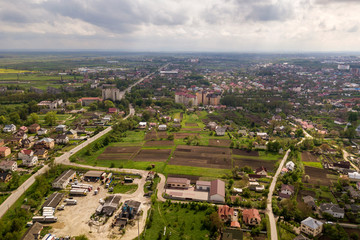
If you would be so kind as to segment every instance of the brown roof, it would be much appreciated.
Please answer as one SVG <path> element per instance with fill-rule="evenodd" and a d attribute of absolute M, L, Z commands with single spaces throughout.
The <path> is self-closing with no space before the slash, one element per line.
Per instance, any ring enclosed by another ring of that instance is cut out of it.
<path fill-rule="evenodd" d="M 167 182 L 167 184 L 175 183 L 190 184 L 190 180 L 186 178 L 182 178 L 168 177 Z"/>
<path fill-rule="evenodd" d="M 35 222 L 27 231 L 21 239 L 22 240 L 34 240 L 34 234 L 40 234 L 40 232 L 43 228 L 43 225 L 41 223 L 37 222 Z"/>
<path fill-rule="evenodd" d="M 210 196 L 218 194 L 221 196 L 225 197 L 225 183 L 222 181 L 218 179 L 211 181 L 210 194 Z"/>
<path fill-rule="evenodd" d="M 283 184 L 281 188 L 281 191 L 286 190 L 290 191 L 290 192 L 294 193 L 294 186 L 290 185 Z"/>
<path fill-rule="evenodd" d="M 222 205 L 224 206 L 219 206 L 218 209 L 218 214 L 221 219 L 223 219 L 224 217 L 228 218 L 226 217 L 229 216 L 229 215 L 232 216 L 234 215 L 234 209 L 226 205 Z"/>
<path fill-rule="evenodd" d="M 93 177 L 100 178 L 101 176 L 104 172 L 102 171 L 89 171 L 85 173 L 84 176 L 85 177 Z"/>
<path fill-rule="evenodd" d="M 261 218 L 258 210 L 256 209 L 244 209 L 242 214 L 243 216 L 243 218 L 244 222 L 248 223 L 250 219 L 257 218 L 259 221 L 260 223 L 261 219 Z"/>
<path fill-rule="evenodd" d="M 1 161 L 0 164 L 2 166 L 14 166 L 12 165 L 17 162 L 14 161 Z"/>

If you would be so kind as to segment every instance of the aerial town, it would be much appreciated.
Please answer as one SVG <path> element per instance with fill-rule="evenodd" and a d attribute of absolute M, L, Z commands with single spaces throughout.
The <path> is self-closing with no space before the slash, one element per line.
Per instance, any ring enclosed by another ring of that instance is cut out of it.
<path fill-rule="evenodd" d="M 0 239 L 8 240 L 103 239 L 184 239 L 248 240 L 276 239 L 287 240 L 320 239 L 360 239 L 360 56 L 329 54 L 154 54 L 91 53 L 85 52 L 80 55 L 72 54 L 25 53 L 21 55 L 5 53 L 0 56 Z"/>

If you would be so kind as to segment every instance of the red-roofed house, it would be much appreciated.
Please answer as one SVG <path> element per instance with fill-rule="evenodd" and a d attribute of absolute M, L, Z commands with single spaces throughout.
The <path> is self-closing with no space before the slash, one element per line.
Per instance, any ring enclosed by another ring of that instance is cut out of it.
<path fill-rule="evenodd" d="M 0 147 L 0 156 L 2 157 L 6 157 L 11 154 L 11 149 L 7 147 Z"/>
<path fill-rule="evenodd" d="M 260 224 L 261 220 L 261 218 L 258 210 L 256 209 L 244 209 L 242 214 L 243 216 L 243 222 L 248 225 L 256 225 Z"/>
<path fill-rule="evenodd" d="M 240 228 L 241 227 L 239 222 L 237 221 L 232 221 L 231 223 L 231 227 L 234 228 Z"/>
<path fill-rule="evenodd" d="M 234 209 L 226 205 L 221 205 L 223 206 L 218 206 L 218 214 L 220 219 L 224 221 L 228 221 L 229 219 L 229 222 L 234 214 Z"/>
<path fill-rule="evenodd" d="M 210 201 L 219 202 L 225 202 L 225 182 L 222 181 L 218 179 L 216 180 L 211 181 L 210 191 L 209 196 Z"/>
<path fill-rule="evenodd" d="M 25 149 L 21 150 L 18 154 L 18 158 L 23 160 L 25 158 L 29 158 L 27 157 L 33 156 L 34 152 L 32 151 L 34 150 Z"/>
<path fill-rule="evenodd" d="M 116 108 L 109 108 L 108 111 L 109 114 L 116 114 L 118 111 L 118 109 Z"/>
<path fill-rule="evenodd" d="M 88 106 L 93 103 L 96 102 L 102 101 L 102 99 L 98 97 L 85 97 L 81 98 L 77 101 L 80 102 L 82 106 Z"/>

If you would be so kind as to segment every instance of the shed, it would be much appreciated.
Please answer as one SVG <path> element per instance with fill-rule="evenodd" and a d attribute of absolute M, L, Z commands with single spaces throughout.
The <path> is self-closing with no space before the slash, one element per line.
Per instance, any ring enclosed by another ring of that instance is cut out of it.
<path fill-rule="evenodd" d="M 65 194 L 61 193 L 56 192 L 51 195 L 50 196 L 44 203 L 41 208 L 48 207 L 56 208 L 58 204 L 59 204 L 62 199 L 64 195 Z"/>
<path fill-rule="evenodd" d="M 121 196 L 118 196 L 115 195 L 111 196 L 106 199 L 102 209 L 102 213 L 107 214 L 105 215 L 111 216 L 116 210 L 119 206 L 120 200 L 121 200 Z"/>
<path fill-rule="evenodd" d="M 76 172 L 74 170 L 68 169 L 70 170 L 65 171 L 57 178 L 53 181 L 52 186 L 53 188 L 64 189 L 65 189 L 68 184 L 69 184 L 70 180 L 74 179 L 76 175 Z"/>
<path fill-rule="evenodd" d="M 91 181 L 96 182 L 94 181 L 100 180 L 104 172 L 102 171 L 89 171 L 84 174 L 84 180 L 87 181 Z"/>

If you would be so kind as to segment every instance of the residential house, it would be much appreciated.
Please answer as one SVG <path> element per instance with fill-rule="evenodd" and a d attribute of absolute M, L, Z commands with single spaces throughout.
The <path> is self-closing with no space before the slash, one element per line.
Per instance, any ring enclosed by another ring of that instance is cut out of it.
<path fill-rule="evenodd" d="M 161 131 L 166 131 L 167 129 L 167 125 L 163 124 L 161 125 L 159 125 L 158 130 Z"/>
<path fill-rule="evenodd" d="M 211 183 L 209 195 L 209 199 L 210 201 L 224 203 L 225 201 L 225 182 L 221 181 L 223 180 L 216 179 L 216 180 L 211 181 Z"/>
<path fill-rule="evenodd" d="M 3 132 L 9 133 L 10 132 L 15 132 L 16 130 L 16 126 L 13 124 L 9 124 L 11 125 L 5 125 L 4 129 L 3 127 Z"/>
<path fill-rule="evenodd" d="M 34 145 L 34 141 L 33 143 L 29 138 L 25 138 L 27 139 L 22 140 L 21 145 L 22 148 L 30 148 Z"/>
<path fill-rule="evenodd" d="M 319 208 L 320 208 L 320 211 L 324 213 L 327 213 L 336 218 L 344 218 L 344 209 L 339 207 L 339 205 L 331 203 L 322 203 Z"/>
<path fill-rule="evenodd" d="M 11 153 L 11 149 L 8 147 L 0 147 L 0 157 L 6 157 L 10 155 Z"/>
<path fill-rule="evenodd" d="M 28 129 L 30 133 L 37 133 L 38 131 L 39 129 L 40 131 L 40 125 L 36 123 L 33 124 L 28 127 Z"/>
<path fill-rule="evenodd" d="M 257 132 L 256 135 L 263 139 L 267 140 L 269 137 L 267 133 L 263 132 Z"/>
<path fill-rule="evenodd" d="M 351 186 L 346 186 L 348 187 L 344 187 L 346 188 L 344 189 L 348 191 L 351 198 L 352 199 L 356 200 L 359 199 L 360 199 L 360 192 L 356 190 Z"/>
<path fill-rule="evenodd" d="M 243 216 L 243 222 L 247 225 L 249 225 L 253 226 L 258 225 L 261 223 L 261 217 L 258 210 L 256 209 L 244 209 L 242 214 Z"/>
<path fill-rule="evenodd" d="M 11 180 L 12 176 L 13 175 L 9 172 L 0 172 L 0 182 L 4 182 L 5 183 Z"/>
<path fill-rule="evenodd" d="M 267 175 L 267 169 L 263 166 L 260 167 L 255 170 L 255 174 L 258 175 L 260 175 L 266 177 Z"/>
<path fill-rule="evenodd" d="M 238 133 L 240 136 L 247 136 L 247 130 L 239 130 Z"/>
<path fill-rule="evenodd" d="M 18 159 L 22 159 L 26 158 L 30 156 L 33 156 L 34 154 L 33 150 L 28 149 L 25 149 L 21 150 L 18 154 Z"/>
<path fill-rule="evenodd" d="M 227 127 L 225 127 L 217 126 L 215 131 L 217 136 L 224 136 L 227 129 Z"/>
<path fill-rule="evenodd" d="M 67 126 L 65 125 L 61 125 L 63 124 L 56 126 L 55 130 L 57 131 L 55 132 L 65 132 L 67 130 Z"/>
<path fill-rule="evenodd" d="M 168 177 L 166 186 L 169 188 L 175 188 L 188 189 L 190 186 L 190 180 L 186 178 L 182 178 Z"/>
<path fill-rule="evenodd" d="M 285 166 L 289 171 L 293 171 L 295 168 L 295 163 L 291 161 L 290 161 L 286 163 Z"/>
<path fill-rule="evenodd" d="M 49 149 L 53 149 L 55 145 L 55 143 L 54 139 L 50 138 L 44 138 L 40 140 L 35 144 L 39 144 L 42 145 L 46 148 Z"/>
<path fill-rule="evenodd" d="M 43 148 L 39 149 L 37 149 L 34 151 L 34 155 L 38 157 L 38 159 L 47 159 L 48 155 L 48 150 Z"/>
<path fill-rule="evenodd" d="M 317 208 L 314 198 L 310 196 L 304 196 L 303 199 L 304 203 L 313 210 L 315 211 Z"/>
<path fill-rule="evenodd" d="M 111 121 L 112 116 L 110 115 L 105 115 L 102 119 L 101 121 L 104 123 L 106 123 L 110 121 Z"/>
<path fill-rule="evenodd" d="M 280 198 L 289 198 L 293 195 L 295 191 L 294 190 L 294 186 L 290 185 L 283 184 L 281 187 L 281 189 L 279 195 Z"/>
<path fill-rule="evenodd" d="M 218 206 L 218 212 L 219 218 L 223 221 L 231 221 L 231 220 L 234 215 L 234 208 L 230 207 L 226 205 L 220 205 L 222 206 Z"/>
<path fill-rule="evenodd" d="M 16 131 L 13 135 L 14 138 L 18 138 L 25 139 L 27 138 L 27 134 L 22 130 L 17 130 L 19 131 Z"/>
<path fill-rule="evenodd" d="M 52 187 L 58 189 L 65 189 L 66 187 L 69 183 L 71 181 L 76 177 L 76 172 L 73 170 L 70 169 L 63 172 L 63 173 L 52 182 Z"/>
<path fill-rule="evenodd" d="M 114 114 L 118 113 L 118 109 L 116 108 L 109 108 L 108 111 L 109 114 Z"/>
<path fill-rule="evenodd" d="M 139 122 L 139 128 L 141 129 L 145 129 L 147 125 L 147 122 Z"/>
<path fill-rule="evenodd" d="M 32 167 L 36 165 L 37 165 L 38 161 L 38 157 L 33 155 L 33 156 L 24 157 L 22 160 L 22 165 L 23 165 L 27 167 Z"/>
<path fill-rule="evenodd" d="M 5 171 L 16 171 L 18 166 L 17 167 L 17 162 L 15 161 L 1 161 L 0 164 L 0 169 L 4 170 Z"/>
<path fill-rule="evenodd" d="M 73 139 L 77 138 L 78 136 L 76 131 L 71 129 L 67 131 L 66 134 L 68 137 L 68 138 Z"/>
<path fill-rule="evenodd" d="M 215 122 L 210 122 L 207 124 L 207 128 L 211 130 L 212 131 L 214 131 L 216 129 L 217 125 Z"/>
<path fill-rule="evenodd" d="M 44 128 L 40 128 L 37 133 L 37 135 L 41 136 L 47 134 L 48 132 L 48 130 Z"/>
<path fill-rule="evenodd" d="M 210 191 L 211 183 L 210 181 L 202 181 L 198 180 L 197 182 L 196 180 L 196 190 L 201 191 Z"/>
<path fill-rule="evenodd" d="M 360 206 L 356 204 L 345 204 L 345 206 L 346 210 L 347 210 L 353 213 L 358 214 L 360 211 Z"/>
<path fill-rule="evenodd" d="M 313 217 L 309 217 L 307 218 L 301 222 L 301 232 L 302 232 L 312 237 L 314 237 L 318 235 L 322 232 L 323 228 L 323 224 L 321 221 L 311 218 Z"/>
<path fill-rule="evenodd" d="M 56 144 L 61 144 L 65 145 L 68 144 L 69 140 L 69 137 L 67 135 L 63 134 L 59 134 L 55 139 Z"/>
<path fill-rule="evenodd" d="M 28 133 L 28 128 L 26 126 L 22 126 L 18 129 L 26 133 L 27 131 Z"/>
<path fill-rule="evenodd" d="M 10 138 L 5 140 L 8 145 L 14 147 L 20 147 L 22 144 L 23 139 L 22 138 L 18 138 L 12 137 L 14 138 Z"/>

